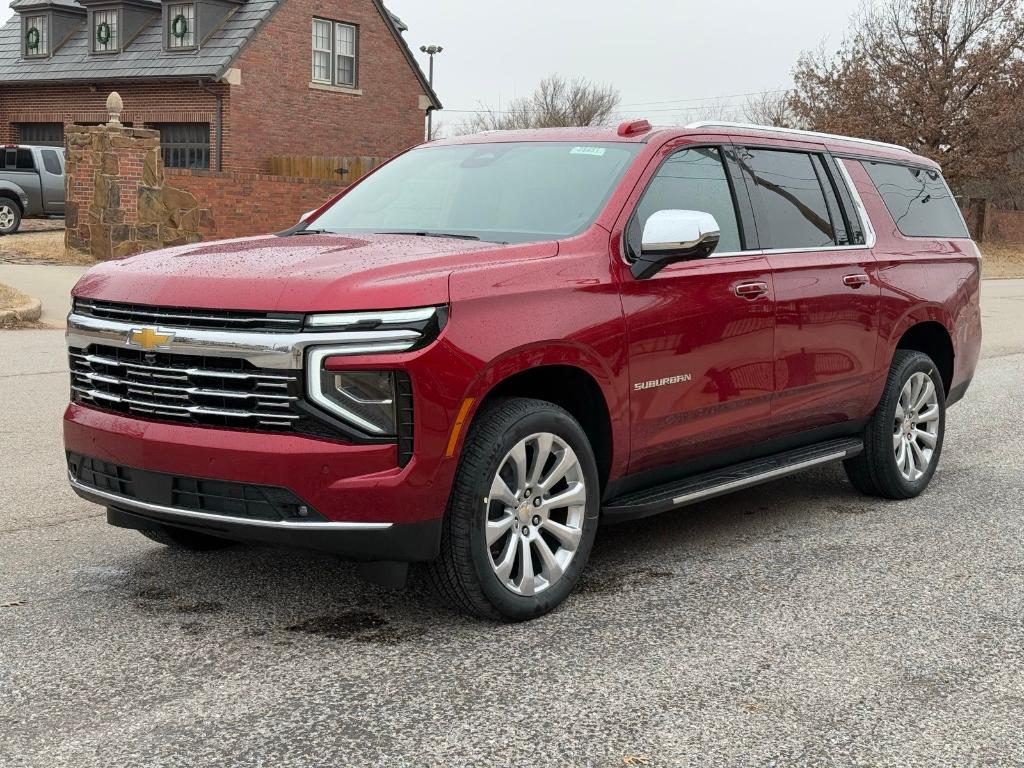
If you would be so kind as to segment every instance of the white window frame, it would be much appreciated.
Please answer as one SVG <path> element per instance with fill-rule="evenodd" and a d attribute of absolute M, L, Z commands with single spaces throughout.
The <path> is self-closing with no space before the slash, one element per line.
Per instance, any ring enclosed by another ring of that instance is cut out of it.
<path fill-rule="evenodd" d="M 176 2 L 167 4 L 165 28 L 166 40 L 166 51 L 191 51 L 197 47 L 198 41 L 196 25 L 196 2 Z M 173 22 L 178 15 L 182 15 L 186 18 L 188 25 L 188 31 L 186 37 L 180 40 L 173 35 L 172 28 Z"/>
<path fill-rule="evenodd" d="M 311 82 L 357 90 L 359 78 L 359 27 L 355 24 L 314 17 L 312 21 L 311 34 Z M 340 81 L 338 62 L 340 58 L 352 59 L 352 77 L 350 81 Z M 339 32 L 345 30 L 351 33 L 351 53 L 339 53 Z M 317 54 L 329 56 L 328 77 L 322 77 L 322 70 L 318 75 Z M 331 29 L 325 46 L 322 35 L 317 35 L 318 25 L 327 25 Z"/>
<path fill-rule="evenodd" d="M 91 17 L 91 37 L 90 52 L 96 54 L 110 54 L 119 53 L 121 49 L 121 15 L 118 8 L 104 8 L 93 11 Z M 103 48 L 97 38 L 97 30 L 104 21 L 111 27 L 111 38 Z"/>
<path fill-rule="evenodd" d="M 25 56 L 29 58 L 42 58 L 50 56 L 50 18 L 49 14 L 38 14 L 24 17 L 23 36 L 22 44 Z M 28 46 L 27 37 L 29 30 L 33 28 L 39 30 L 40 39 L 39 46 L 33 51 L 29 51 Z"/>

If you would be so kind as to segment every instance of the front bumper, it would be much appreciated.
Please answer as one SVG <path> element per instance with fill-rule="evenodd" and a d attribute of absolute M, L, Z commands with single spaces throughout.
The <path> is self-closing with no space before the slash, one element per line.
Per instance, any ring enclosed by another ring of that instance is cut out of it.
<path fill-rule="evenodd" d="M 72 482 L 72 487 L 81 497 L 123 513 L 119 519 L 178 525 L 234 539 L 330 551 L 354 560 L 432 560 L 437 554 L 447 493 L 445 484 L 421 482 L 424 469 L 416 457 L 405 467 L 397 467 L 395 444 L 357 445 L 330 442 L 299 436 L 212 429 L 141 420 L 73 404 L 66 409 L 64 424 L 65 447 L 69 455 L 81 455 L 124 467 L 185 478 L 199 478 L 245 485 L 285 489 L 319 514 L 317 524 L 310 521 L 279 524 L 220 516 L 211 518 L 164 503 L 132 499 L 124 494 Z"/>
<path fill-rule="evenodd" d="M 175 476 L 109 464 L 69 452 L 69 481 L 73 490 L 85 500 L 108 507 L 108 523 L 120 527 L 143 530 L 167 527 L 181 528 L 232 540 L 323 551 L 355 561 L 391 561 L 406 562 L 429 561 L 437 557 L 442 520 L 399 525 L 389 522 L 329 521 L 284 489 L 265 486 L 234 484 Z M 105 479 L 82 465 L 105 465 L 110 473 Z M 190 490 L 183 493 L 178 489 L 181 484 Z M 180 500 L 189 499 L 188 506 Z"/>

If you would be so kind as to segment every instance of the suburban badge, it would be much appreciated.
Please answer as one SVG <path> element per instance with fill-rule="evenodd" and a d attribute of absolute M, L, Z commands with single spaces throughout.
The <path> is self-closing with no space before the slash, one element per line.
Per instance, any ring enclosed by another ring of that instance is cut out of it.
<path fill-rule="evenodd" d="M 653 388 L 657 388 L 675 384 L 684 383 L 692 381 L 692 374 L 688 373 L 670 377 L 642 382 L 638 382 L 634 384 L 634 391 L 640 391 Z"/>

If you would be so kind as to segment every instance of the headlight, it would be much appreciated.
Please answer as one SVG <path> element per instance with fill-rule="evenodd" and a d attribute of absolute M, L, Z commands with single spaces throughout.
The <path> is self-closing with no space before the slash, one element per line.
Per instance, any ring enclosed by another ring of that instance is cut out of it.
<path fill-rule="evenodd" d="M 395 380 L 393 371 L 331 371 L 320 369 L 319 393 L 323 398 L 322 405 L 346 421 L 369 433 L 384 436 L 393 436 L 397 433 Z"/>
<path fill-rule="evenodd" d="M 332 349 L 314 349 L 309 354 L 306 373 L 307 391 L 310 400 L 336 417 L 364 432 L 377 436 L 393 436 L 397 434 L 395 371 L 332 371 L 325 368 L 324 363 L 327 358 L 345 353 Z"/>

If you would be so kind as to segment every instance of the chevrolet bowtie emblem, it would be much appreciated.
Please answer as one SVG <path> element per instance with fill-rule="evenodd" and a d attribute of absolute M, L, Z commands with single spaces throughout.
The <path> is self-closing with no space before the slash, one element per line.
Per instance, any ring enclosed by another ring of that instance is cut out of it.
<path fill-rule="evenodd" d="M 164 349 L 169 348 L 171 340 L 175 337 L 173 333 L 161 333 L 152 328 L 132 329 L 128 335 L 128 344 L 134 346 L 140 347 L 145 350 Z"/>

